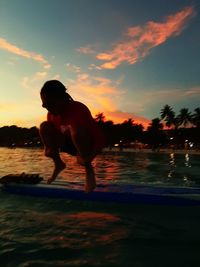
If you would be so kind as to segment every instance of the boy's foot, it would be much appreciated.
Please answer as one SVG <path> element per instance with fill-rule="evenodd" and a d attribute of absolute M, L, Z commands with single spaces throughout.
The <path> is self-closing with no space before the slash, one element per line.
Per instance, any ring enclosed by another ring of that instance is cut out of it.
<path fill-rule="evenodd" d="M 55 164 L 55 167 L 52 175 L 51 178 L 50 177 L 47 181 L 47 184 L 51 184 L 56 178 L 59 173 L 66 168 L 66 164 L 62 161 L 60 162 Z"/>

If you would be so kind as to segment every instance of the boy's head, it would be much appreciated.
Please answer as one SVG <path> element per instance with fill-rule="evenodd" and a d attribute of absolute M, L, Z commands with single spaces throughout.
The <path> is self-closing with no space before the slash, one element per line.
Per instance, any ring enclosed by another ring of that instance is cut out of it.
<path fill-rule="evenodd" d="M 70 97 L 66 92 L 66 88 L 60 81 L 56 80 L 52 80 L 45 82 L 45 83 L 41 89 L 40 95 L 42 100 L 42 106 L 52 113 L 52 114 L 57 115 L 61 113 L 63 109 L 63 105 L 67 102 L 65 101 L 70 99 Z"/>

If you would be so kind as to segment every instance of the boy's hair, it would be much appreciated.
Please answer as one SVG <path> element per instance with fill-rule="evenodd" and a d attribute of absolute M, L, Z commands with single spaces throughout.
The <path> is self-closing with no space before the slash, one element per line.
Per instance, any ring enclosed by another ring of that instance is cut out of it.
<path fill-rule="evenodd" d="M 67 89 L 60 81 L 56 80 L 48 80 L 50 81 L 46 81 L 41 89 L 40 94 L 43 95 L 47 95 L 52 97 L 57 98 L 67 97 L 68 100 L 73 100 L 71 96 L 66 92 Z"/>

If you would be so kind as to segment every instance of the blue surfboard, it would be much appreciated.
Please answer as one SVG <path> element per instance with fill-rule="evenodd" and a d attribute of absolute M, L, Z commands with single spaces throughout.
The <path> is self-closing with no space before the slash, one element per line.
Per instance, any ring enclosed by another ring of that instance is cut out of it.
<path fill-rule="evenodd" d="M 182 187 L 162 186 L 127 184 L 99 184 L 94 192 L 89 193 L 85 193 L 83 189 L 84 185 L 79 183 L 73 182 L 56 181 L 53 184 L 48 185 L 43 181 L 41 181 L 37 184 L 19 183 L 10 181 L 1 185 L 1 189 L 5 192 L 22 195 L 39 197 L 58 198 L 73 200 L 80 200 L 106 202 L 140 204 L 172 205 L 185 205 L 200 206 L 200 188 L 196 187 Z"/>

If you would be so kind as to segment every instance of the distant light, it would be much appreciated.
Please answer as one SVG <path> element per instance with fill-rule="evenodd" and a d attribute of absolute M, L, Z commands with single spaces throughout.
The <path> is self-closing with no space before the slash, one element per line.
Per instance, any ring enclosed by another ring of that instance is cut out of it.
<path fill-rule="evenodd" d="M 115 147 L 118 147 L 120 145 L 118 144 L 114 144 Z"/>
<path fill-rule="evenodd" d="M 187 138 L 185 141 L 186 142 L 188 142 Z"/>
<path fill-rule="evenodd" d="M 170 137 L 170 140 L 173 140 L 174 138 L 175 137 Z"/>
<path fill-rule="evenodd" d="M 190 142 L 189 145 L 191 148 L 194 146 L 194 143 Z"/>

